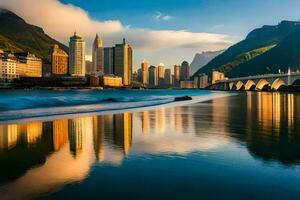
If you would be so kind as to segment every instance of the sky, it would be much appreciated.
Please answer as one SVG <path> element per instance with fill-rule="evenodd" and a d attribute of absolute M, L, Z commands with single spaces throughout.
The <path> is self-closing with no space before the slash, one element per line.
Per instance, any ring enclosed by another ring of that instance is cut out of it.
<path fill-rule="evenodd" d="M 123 36 L 133 48 L 134 54 L 134 69 L 138 68 L 143 59 L 149 60 L 151 64 L 156 65 L 162 61 L 168 68 L 185 60 L 191 62 L 195 54 L 204 51 L 214 51 L 224 49 L 245 38 L 250 31 L 264 25 L 275 25 L 284 20 L 300 20 L 300 0 L 294 0 L 0 0 L 0 7 L 11 10 L 23 18 L 29 23 L 42 27 L 50 36 L 66 44 L 75 30 L 78 35 L 83 36 L 86 42 L 87 59 L 91 59 L 91 46 L 96 33 L 101 34 L 105 46 L 112 46 L 117 43 L 121 43 Z"/>

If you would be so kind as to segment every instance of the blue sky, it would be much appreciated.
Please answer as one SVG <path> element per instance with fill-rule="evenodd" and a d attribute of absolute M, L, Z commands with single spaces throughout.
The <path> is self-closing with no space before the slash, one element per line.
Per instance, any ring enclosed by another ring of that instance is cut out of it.
<path fill-rule="evenodd" d="M 91 16 L 96 19 L 106 20 L 113 19 L 121 20 L 124 24 L 140 28 L 163 29 L 188 30 L 196 32 L 207 32 L 227 34 L 235 36 L 243 37 L 251 30 L 256 27 L 259 27 L 265 24 L 276 24 L 283 19 L 288 20 L 296 20 L 300 19 L 300 0 L 91 0 L 87 1 L 77 0 L 61 0 L 61 2 L 74 4 L 88 11 Z M 165 15 L 173 16 L 170 20 L 155 20 L 155 16 L 159 12 Z"/>
<path fill-rule="evenodd" d="M 134 69 L 137 69 L 144 58 L 148 60 L 155 65 L 162 62 L 168 67 L 179 64 L 184 60 L 191 62 L 196 53 L 204 51 L 212 51 L 224 49 L 245 38 L 250 31 L 265 25 L 275 25 L 284 20 L 300 20 L 300 0 L 38 0 L 0 0 L 0 7 L 8 9 L 23 17 L 27 22 L 41 27 L 52 37 L 68 45 L 69 36 L 75 31 L 85 39 L 86 44 L 87 59 L 91 59 L 91 47 L 96 33 L 102 34 L 104 46 L 111 46 L 122 41 L 123 36 L 134 49 Z"/>

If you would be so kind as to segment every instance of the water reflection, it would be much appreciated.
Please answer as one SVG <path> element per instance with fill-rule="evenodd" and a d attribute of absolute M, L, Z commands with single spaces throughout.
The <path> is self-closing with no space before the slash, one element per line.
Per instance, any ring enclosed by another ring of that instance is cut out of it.
<path fill-rule="evenodd" d="M 274 93 L 259 93 L 255 95 L 248 93 L 247 98 L 247 115 L 247 122 L 252 127 L 247 129 L 247 146 L 252 154 L 267 161 L 270 160 L 276 160 L 286 164 L 298 163 L 300 160 L 300 129 L 299 125 L 300 119 L 299 106 L 300 100 L 299 95 Z M 255 97 L 257 101 L 254 100 Z"/>
<path fill-rule="evenodd" d="M 300 157 L 300 129 L 299 125 L 300 115 L 300 96 L 292 94 L 268 93 L 249 93 L 213 100 L 209 102 L 179 107 L 154 109 L 136 113 L 128 113 L 83 117 L 71 119 L 56 119 L 52 121 L 17 124 L 6 124 L 0 125 L 0 194 L 3 199 L 21 199 L 34 197 L 61 189 L 66 183 L 82 181 L 87 177 L 93 165 L 121 166 L 127 155 L 168 154 L 179 154 L 184 156 L 192 152 L 199 152 L 216 151 L 226 146 L 239 145 L 247 148 L 250 154 L 259 159 L 275 161 L 284 164 L 295 165 L 299 163 Z"/>

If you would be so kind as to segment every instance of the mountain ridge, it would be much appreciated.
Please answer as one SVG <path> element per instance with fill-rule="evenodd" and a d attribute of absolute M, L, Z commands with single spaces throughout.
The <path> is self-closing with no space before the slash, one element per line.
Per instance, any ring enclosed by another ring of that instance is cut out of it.
<path fill-rule="evenodd" d="M 204 51 L 200 53 L 196 53 L 193 59 L 193 60 L 190 65 L 190 73 L 193 74 L 208 63 L 209 62 L 218 55 L 225 51 L 224 50 L 221 50 L 217 51 Z"/>
<path fill-rule="evenodd" d="M 300 40 L 296 37 L 292 37 L 293 33 L 300 31 L 300 22 L 296 21 L 283 21 L 276 25 L 266 25 L 259 28 L 255 29 L 248 34 L 245 39 L 230 47 L 226 51 L 215 58 L 210 62 L 202 68 L 197 71 L 195 75 L 202 73 L 212 74 L 211 73 L 213 69 L 225 72 L 226 76 L 231 77 L 253 75 L 264 73 L 274 73 L 280 68 L 275 67 L 276 63 L 270 61 L 278 59 L 272 54 L 268 54 L 268 52 L 278 48 L 277 46 L 284 41 L 293 40 L 294 43 L 298 44 L 298 40 Z M 261 48 L 265 48 L 272 45 L 275 47 L 268 49 L 268 51 L 262 51 L 261 54 L 246 60 L 228 71 L 224 70 L 220 70 L 220 67 L 229 63 L 236 62 L 237 57 L 242 54 Z M 291 55 L 295 54 L 300 56 L 300 50 L 294 49 L 289 49 L 288 45 L 285 45 L 285 49 L 281 49 L 285 55 L 285 64 L 281 62 L 281 69 L 286 71 L 288 67 L 288 63 L 292 63 L 294 67 L 300 64 L 300 62 L 293 57 L 289 57 L 289 53 Z M 257 65 L 258 63 L 260 67 L 253 67 L 253 65 Z M 262 59 L 268 60 L 268 62 L 263 62 Z M 277 51 L 276 56 L 281 56 Z M 265 66 L 266 63 L 269 66 Z"/>
<path fill-rule="evenodd" d="M 40 58 L 46 59 L 49 51 L 52 45 L 57 44 L 64 50 L 68 53 L 68 47 L 56 40 L 47 35 L 42 28 L 34 25 L 29 24 L 23 19 L 14 13 L 8 10 L 0 8 L 0 49 L 1 49 L 7 52 L 17 53 L 20 52 L 28 52 L 36 54 Z"/>

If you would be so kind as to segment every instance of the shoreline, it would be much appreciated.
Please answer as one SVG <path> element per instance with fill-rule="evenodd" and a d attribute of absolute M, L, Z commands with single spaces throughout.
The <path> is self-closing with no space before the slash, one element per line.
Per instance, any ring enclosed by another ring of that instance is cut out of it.
<path fill-rule="evenodd" d="M 70 118 L 70 119 L 78 117 L 84 117 L 94 115 L 100 115 L 115 114 L 127 112 L 138 112 L 146 110 L 151 110 L 159 108 L 166 108 L 170 107 L 183 106 L 191 104 L 200 103 L 207 101 L 224 97 L 233 96 L 233 93 L 221 92 L 220 93 L 216 91 L 216 92 L 209 95 L 204 95 L 197 98 L 193 97 L 193 99 L 191 100 L 179 101 L 175 101 L 169 102 L 153 105 L 148 105 L 125 108 L 112 109 L 102 110 L 97 109 L 83 110 L 74 112 L 72 111 L 61 113 L 38 113 L 23 116 L 19 118 L 15 118 L 4 120 L 0 120 L 0 124 L 7 124 L 16 122 L 21 123 L 25 123 L 35 121 L 47 121 L 55 119 Z M 17 110 L 11 111 L 7 111 L 10 112 L 35 111 L 42 109 L 35 109 Z M 68 107 L 69 110 L 77 106 Z M 63 107 L 60 109 L 67 109 L 67 107 Z M 47 108 L 47 110 L 51 110 L 54 108 Z M 84 104 L 80 106 L 85 106 Z"/>
<path fill-rule="evenodd" d="M 181 91 L 189 90 L 193 90 L 198 91 L 196 90 L 203 91 L 218 92 L 237 93 L 241 93 L 254 92 L 259 93 L 263 92 L 270 93 L 278 93 L 287 94 L 291 93 L 296 94 L 300 93 L 300 90 L 276 90 L 278 91 L 268 90 L 264 91 L 258 90 L 226 90 L 206 89 L 196 89 L 190 88 L 192 89 L 172 88 L 148 88 L 144 89 L 134 88 L 106 88 L 99 86 L 97 87 L 43 87 L 23 88 L 1 88 L 0 86 L 0 91 L 9 90 L 13 91 L 22 90 L 26 91 L 27 90 L 41 90 L 58 91 L 77 90 L 99 90 L 97 91 L 113 90 L 154 90 L 152 91 L 159 90 L 183 90 Z"/>
<path fill-rule="evenodd" d="M 100 90 L 98 91 L 107 90 L 154 90 L 152 91 L 159 90 L 183 90 L 181 91 L 190 90 L 208 91 L 215 92 L 220 92 L 237 93 L 241 93 L 254 92 L 258 93 L 262 92 L 271 93 L 300 93 L 300 89 L 284 90 L 235 90 L 231 90 L 211 89 L 207 89 L 191 88 L 187 89 L 179 88 L 137 88 L 115 87 L 111 87 L 93 86 L 77 86 L 71 87 L 73 86 L 69 87 L 20 87 L 10 87 L 6 88 L 0 87 L 0 91 L 3 90 L 25 90 L 23 91 L 30 90 L 44 90 L 55 91 L 76 90 Z"/>

